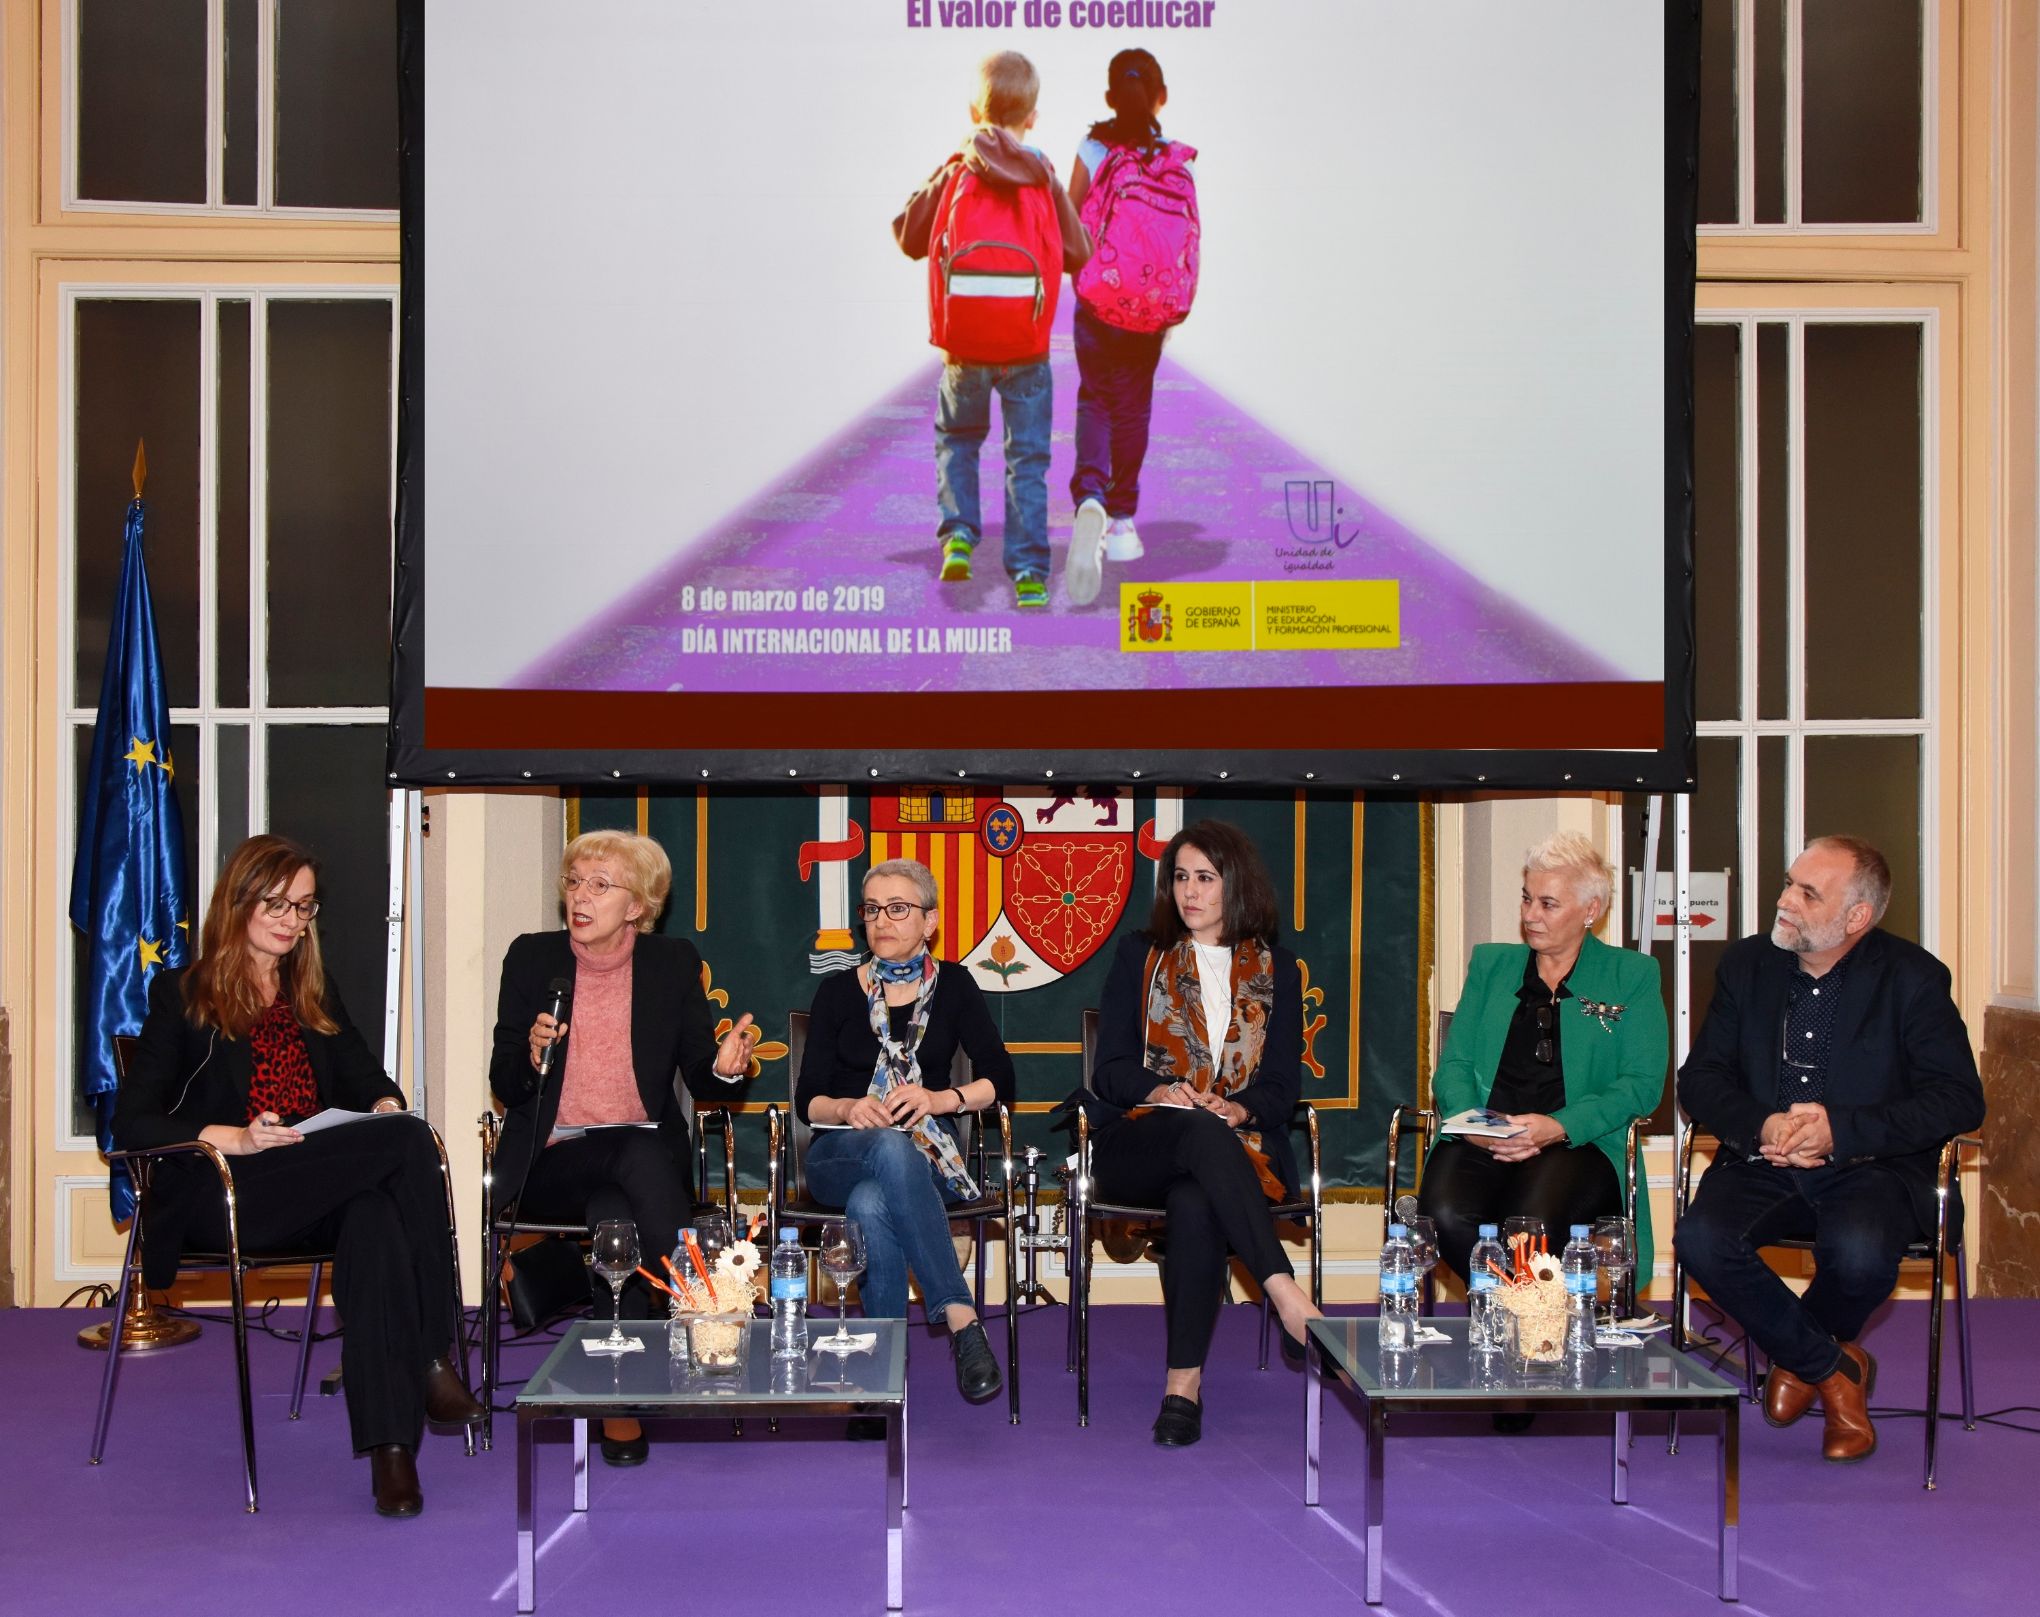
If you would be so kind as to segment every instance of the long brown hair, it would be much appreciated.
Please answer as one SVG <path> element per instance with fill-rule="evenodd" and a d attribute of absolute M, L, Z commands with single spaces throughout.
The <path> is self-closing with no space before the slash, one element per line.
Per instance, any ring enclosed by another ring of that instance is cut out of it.
<path fill-rule="evenodd" d="M 1271 878 L 1253 842 L 1240 828 L 1222 820 L 1202 820 L 1182 829 L 1169 841 L 1158 863 L 1158 887 L 1146 934 L 1156 944 L 1167 949 L 1188 934 L 1174 900 L 1173 889 L 1178 850 L 1187 844 L 1207 857 L 1223 881 L 1222 942 L 1232 946 L 1250 937 L 1273 946 L 1279 933 L 1279 909 Z"/>
<path fill-rule="evenodd" d="M 217 880 L 203 925 L 198 958 L 184 974 L 183 989 L 188 1017 L 195 1026 L 215 1028 L 231 1040 L 245 1036 L 267 1004 L 259 990 L 247 940 L 247 926 L 259 902 L 274 891 L 287 889 L 300 870 L 311 869 L 316 889 L 320 866 L 310 850 L 287 838 L 266 834 L 248 838 L 230 855 Z M 299 1024 L 327 1035 L 339 1031 L 325 1004 L 325 974 L 315 919 L 305 927 L 295 948 L 279 962 L 279 997 L 289 1002 Z"/>

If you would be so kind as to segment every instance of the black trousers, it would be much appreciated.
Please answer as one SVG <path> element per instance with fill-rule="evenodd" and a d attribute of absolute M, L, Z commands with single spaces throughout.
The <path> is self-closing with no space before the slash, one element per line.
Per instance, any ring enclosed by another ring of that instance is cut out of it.
<path fill-rule="evenodd" d="M 423 1384 L 426 1364 L 447 1354 L 455 1336 L 452 1247 L 438 1153 L 422 1120 L 392 1118 L 351 1124 L 309 1136 L 300 1143 L 228 1159 L 235 1186 L 240 1243 L 246 1253 L 321 1247 L 335 1252 L 331 1288 L 344 1328 L 340 1359 L 354 1451 L 391 1444 L 416 1449 L 425 1424 Z M 210 1190 L 193 1182 L 194 1210 L 184 1239 L 188 1249 L 225 1250 L 228 1232 L 216 1181 Z"/>
<path fill-rule="evenodd" d="M 1419 1195 L 1419 1210 L 1435 1220 L 1440 1260 L 1463 1280 L 1480 1225 L 1515 1215 L 1543 1218 L 1554 1254 L 1563 1248 L 1571 1225 L 1623 1214 L 1622 1184 L 1614 1165 L 1595 1145 L 1551 1147 L 1522 1162 L 1502 1162 L 1478 1146 L 1449 1137 L 1437 1146 L 1426 1163 Z"/>
<path fill-rule="evenodd" d="M 1871 1314 L 1895 1288 L 1903 1248 L 1921 1235 L 1909 1187 L 1898 1174 L 1876 1163 L 1843 1169 L 1776 1168 L 1760 1159 L 1722 1159 L 1706 1170 L 1675 1234 L 1675 1245 L 1690 1275 L 1740 1324 L 1771 1361 L 1812 1383 L 1832 1375 L 1841 1360 L 1839 1343 L 1856 1340 Z M 1759 1255 L 1759 1247 L 1779 1239 L 1812 1240 L 1817 1273 L 1803 1295 L 1797 1295 Z"/>
<path fill-rule="evenodd" d="M 694 1201 L 686 1169 L 674 1159 L 659 1131 L 653 1129 L 617 1128 L 595 1131 L 541 1148 L 523 1187 L 519 1215 L 541 1222 L 586 1222 L 590 1228 L 603 1220 L 622 1219 L 636 1224 L 643 1265 L 656 1273 L 678 1244 L 680 1230 L 693 1222 Z M 621 1289 L 621 1316 L 636 1319 L 664 1317 L 664 1297 L 635 1275 Z M 613 1303 L 609 1284 L 590 1269 L 591 1298 L 605 1315 Z"/>
<path fill-rule="evenodd" d="M 1202 1368 L 1223 1298 L 1227 1253 L 1238 1254 L 1258 1283 L 1294 1272 L 1275 1232 L 1265 1193 L 1241 1143 L 1221 1119 L 1205 1111 L 1158 1109 L 1108 1128 L 1093 1144 L 1093 1166 L 1099 1200 L 1166 1210 L 1166 1255 L 1162 1275 L 1170 1370 Z"/>

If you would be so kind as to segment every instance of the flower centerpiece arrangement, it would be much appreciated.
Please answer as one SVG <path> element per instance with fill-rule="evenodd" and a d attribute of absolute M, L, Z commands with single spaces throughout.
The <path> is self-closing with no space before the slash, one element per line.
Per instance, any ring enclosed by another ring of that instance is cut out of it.
<path fill-rule="evenodd" d="M 1500 1304 L 1510 1322 L 1516 1364 L 1526 1370 L 1556 1367 L 1562 1359 L 1566 1337 L 1567 1302 L 1560 1259 L 1550 1254 L 1545 1240 L 1520 1233 L 1510 1237 L 1509 1268 L 1501 1273 Z"/>
<path fill-rule="evenodd" d="M 692 1229 L 682 1233 L 683 1264 L 670 1257 L 664 1259 L 665 1281 L 645 1271 L 646 1278 L 669 1295 L 669 1313 L 677 1328 L 684 1329 L 690 1355 L 697 1370 L 713 1373 L 735 1373 L 743 1369 L 747 1325 L 760 1294 L 757 1280 L 762 1260 L 758 1247 L 748 1239 L 733 1242 L 718 1254 L 711 1268 Z"/>

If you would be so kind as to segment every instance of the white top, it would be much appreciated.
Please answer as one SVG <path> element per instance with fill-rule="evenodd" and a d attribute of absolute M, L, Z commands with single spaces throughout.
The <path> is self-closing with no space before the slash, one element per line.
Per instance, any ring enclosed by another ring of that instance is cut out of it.
<path fill-rule="evenodd" d="M 1193 941 L 1198 968 L 1202 1003 L 1207 1031 L 1207 1039 L 1215 1068 L 1229 1030 L 1232 1013 L 1232 991 L 1231 980 L 1232 948 L 1226 945 L 1207 945 Z"/>

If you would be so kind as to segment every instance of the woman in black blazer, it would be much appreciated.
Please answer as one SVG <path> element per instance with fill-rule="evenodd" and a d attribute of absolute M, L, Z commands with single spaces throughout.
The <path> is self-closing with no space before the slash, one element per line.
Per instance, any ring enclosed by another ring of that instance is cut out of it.
<path fill-rule="evenodd" d="M 489 1082 L 506 1113 L 495 1161 L 494 1203 L 534 1221 L 595 1224 L 612 1218 L 632 1221 L 648 1263 L 670 1253 L 693 1216 L 691 1140 L 675 1082 L 675 1072 L 698 1098 L 726 1099 L 747 1073 L 756 1030 L 745 1013 L 716 1045 L 698 952 L 689 942 L 651 933 L 671 888 L 671 863 L 658 843 L 647 837 L 600 830 L 575 838 L 563 852 L 559 877 L 568 930 L 527 934 L 512 941 L 503 965 Z M 606 1421 L 603 1458 L 612 1465 L 641 1464 L 648 1450 L 637 1421 Z M 641 1279 L 633 1278 L 622 1291 L 622 1312 L 632 1318 L 654 1317 L 653 1295 Z M 558 1040 L 562 1049 L 542 1076 L 543 1053 Z M 569 1006 L 556 1020 L 550 1008 L 562 992 Z"/>
<path fill-rule="evenodd" d="M 1201 1372 L 1222 1297 L 1227 1253 L 1238 1255 L 1264 1289 L 1290 1343 L 1301 1343 L 1307 1320 L 1320 1313 L 1297 1283 L 1266 1208 L 1297 1196 L 1297 1172 L 1287 1130 L 1301 1090 L 1302 984 L 1295 956 L 1274 942 L 1279 917 L 1272 884 L 1257 850 L 1243 832 L 1226 822 L 1202 821 L 1176 834 L 1159 859 L 1157 897 L 1146 931 L 1121 938 L 1102 998 L 1092 1086 L 1100 1099 L 1125 1112 L 1096 1131 L 1092 1162 L 1100 1200 L 1166 1208 L 1168 1260 L 1162 1273 L 1168 1350 L 1164 1400 L 1153 1430 L 1157 1444 L 1186 1447 L 1201 1438 Z"/>
<path fill-rule="evenodd" d="M 471 1424 L 483 1414 L 446 1357 L 457 1327 L 452 1294 L 452 1245 L 438 1151 L 423 1121 L 358 1122 L 304 1136 L 292 1125 L 323 1109 L 403 1114 L 405 1102 L 352 1024 L 323 967 L 317 931 L 318 864 L 306 849 L 284 838 L 264 834 L 242 843 L 221 871 L 204 921 L 199 959 L 187 970 L 160 972 L 150 984 L 150 1011 L 119 1094 L 113 1133 L 124 1150 L 203 1140 L 228 1156 L 243 1251 L 329 1246 L 335 1253 L 332 1290 L 343 1323 L 342 1366 L 353 1447 L 370 1458 L 372 1489 L 379 1514 L 411 1517 L 423 1507 L 413 1458 L 425 1424 Z M 224 1250 L 228 1243 L 225 1210 L 214 1169 L 195 1153 L 160 1161 L 145 1216 L 144 1281 L 153 1287 L 170 1285 L 183 1249 Z"/>

